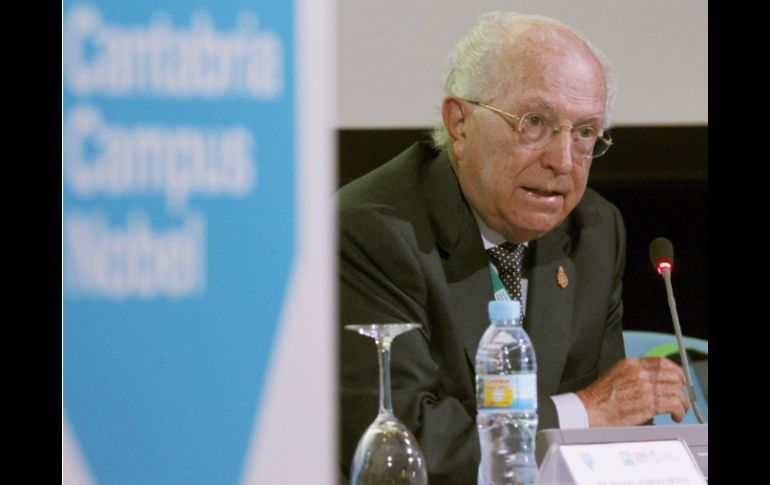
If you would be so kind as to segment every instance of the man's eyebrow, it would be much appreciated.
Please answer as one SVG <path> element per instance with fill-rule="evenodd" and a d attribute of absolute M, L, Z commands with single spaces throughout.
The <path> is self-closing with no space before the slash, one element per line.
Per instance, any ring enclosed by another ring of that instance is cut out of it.
<path fill-rule="evenodd" d="M 597 115 L 589 116 L 585 118 L 579 120 L 574 123 L 575 126 L 579 126 L 589 124 L 595 124 L 602 125 L 604 122 L 604 116 L 599 114 Z"/>
<path fill-rule="evenodd" d="M 522 102 L 522 106 L 524 106 L 528 108 L 533 107 L 539 110 L 552 112 L 553 113 L 557 111 L 550 103 L 545 100 L 541 98 L 531 98 L 533 99 L 526 100 Z"/>
<path fill-rule="evenodd" d="M 526 111 L 532 109 L 541 110 L 553 114 L 559 113 L 558 110 L 550 103 L 544 99 L 540 98 L 533 98 L 522 102 L 522 107 L 526 107 Z M 604 122 L 604 114 L 596 114 L 594 115 L 589 115 L 574 122 L 575 127 L 595 122 L 601 124 Z"/>

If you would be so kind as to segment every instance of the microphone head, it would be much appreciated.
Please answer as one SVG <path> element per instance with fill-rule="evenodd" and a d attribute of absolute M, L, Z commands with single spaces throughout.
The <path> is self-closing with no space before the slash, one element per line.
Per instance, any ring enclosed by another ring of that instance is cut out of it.
<path fill-rule="evenodd" d="M 659 237 L 652 241 L 649 250 L 649 254 L 650 260 L 654 268 L 662 275 L 663 268 L 672 269 L 674 257 L 673 252 L 673 245 L 667 238 Z"/>

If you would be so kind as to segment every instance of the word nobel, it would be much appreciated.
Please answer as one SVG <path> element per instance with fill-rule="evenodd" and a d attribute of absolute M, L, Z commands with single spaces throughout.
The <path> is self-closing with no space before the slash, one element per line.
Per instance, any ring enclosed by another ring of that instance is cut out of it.
<path fill-rule="evenodd" d="M 257 30 L 257 20 L 254 15 L 243 13 L 239 16 L 237 29 L 228 32 L 215 30 L 208 14 L 200 12 L 194 15 L 190 26 L 175 28 L 167 18 L 158 15 L 148 26 L 122 26 L 105 23 L 97 9 L 91 6 L 76 6 L 69 10 L 64 23 L 63 59 L 66 84 L 76 95 L 85 96 L 100 94 L 115 96 L 203 97 L 242 96 L 265 99 L 279 96 L 283 87 L 283 49 L 279 37 L 273 32 Z"/>
<path fill-rule="evenodd" d="M 132 297 L 142 299 L 161 297 L 180 298 L 202 293 L 205 286 L 205 224 L 200 216 L 193 215 L 187 216 L 180 227 L 159 231 L 152 228 L 144 214 L 138 212 L 130 215 L 124 228 L 110 226 L 105 215 L 70 214 L 66 217 L 64 232 L 66 289 L 71 296 L 82 297 L 104 297 L 118 300 Z"/>
<path fill-rule="evenodd" d="M 251 153 L 255 150 L 255 141 L 248 129 L 239 125 L 218 130 L 176 125 L 172 127 L 145 125 L 126 126 L 106 123 L 97 110 L 91 107 L 80 106 L 70 110 L 64 125 L 64 175 L 68 188 L 80 197 L 100 195 L 111 196 L 143 196 L 160 194 L 165 197 L 167 208 L 174 210 L 184 209 L 189 197 L 195 193 L 210 196 L 228 195 L 235 197 L 245 197 L 255 186 L 257 167 Z"/>

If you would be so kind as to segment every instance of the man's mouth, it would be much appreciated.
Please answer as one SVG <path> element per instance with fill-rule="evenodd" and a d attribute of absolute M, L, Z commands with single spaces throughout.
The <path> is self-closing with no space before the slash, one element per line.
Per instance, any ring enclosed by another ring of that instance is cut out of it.
<path fill-rule="evenodd" d="M 526 191 L 538 196 L 548 197 L 555 196 L 559 196 L 563 195 L 563 192 L 536 188 L 530 187 L 523 187 Z"/>

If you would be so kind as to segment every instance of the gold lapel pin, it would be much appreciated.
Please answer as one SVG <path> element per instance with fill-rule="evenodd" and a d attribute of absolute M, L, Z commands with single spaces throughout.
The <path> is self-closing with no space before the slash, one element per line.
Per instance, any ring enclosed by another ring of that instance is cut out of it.
<path fill-rule="evenodd" d="M 556 280 L 559 287 L 563 289 L 567 288 L 569 282 L 567 274 L 563 266 L 560 265 L 557 270 L 556 276 Z"/>

